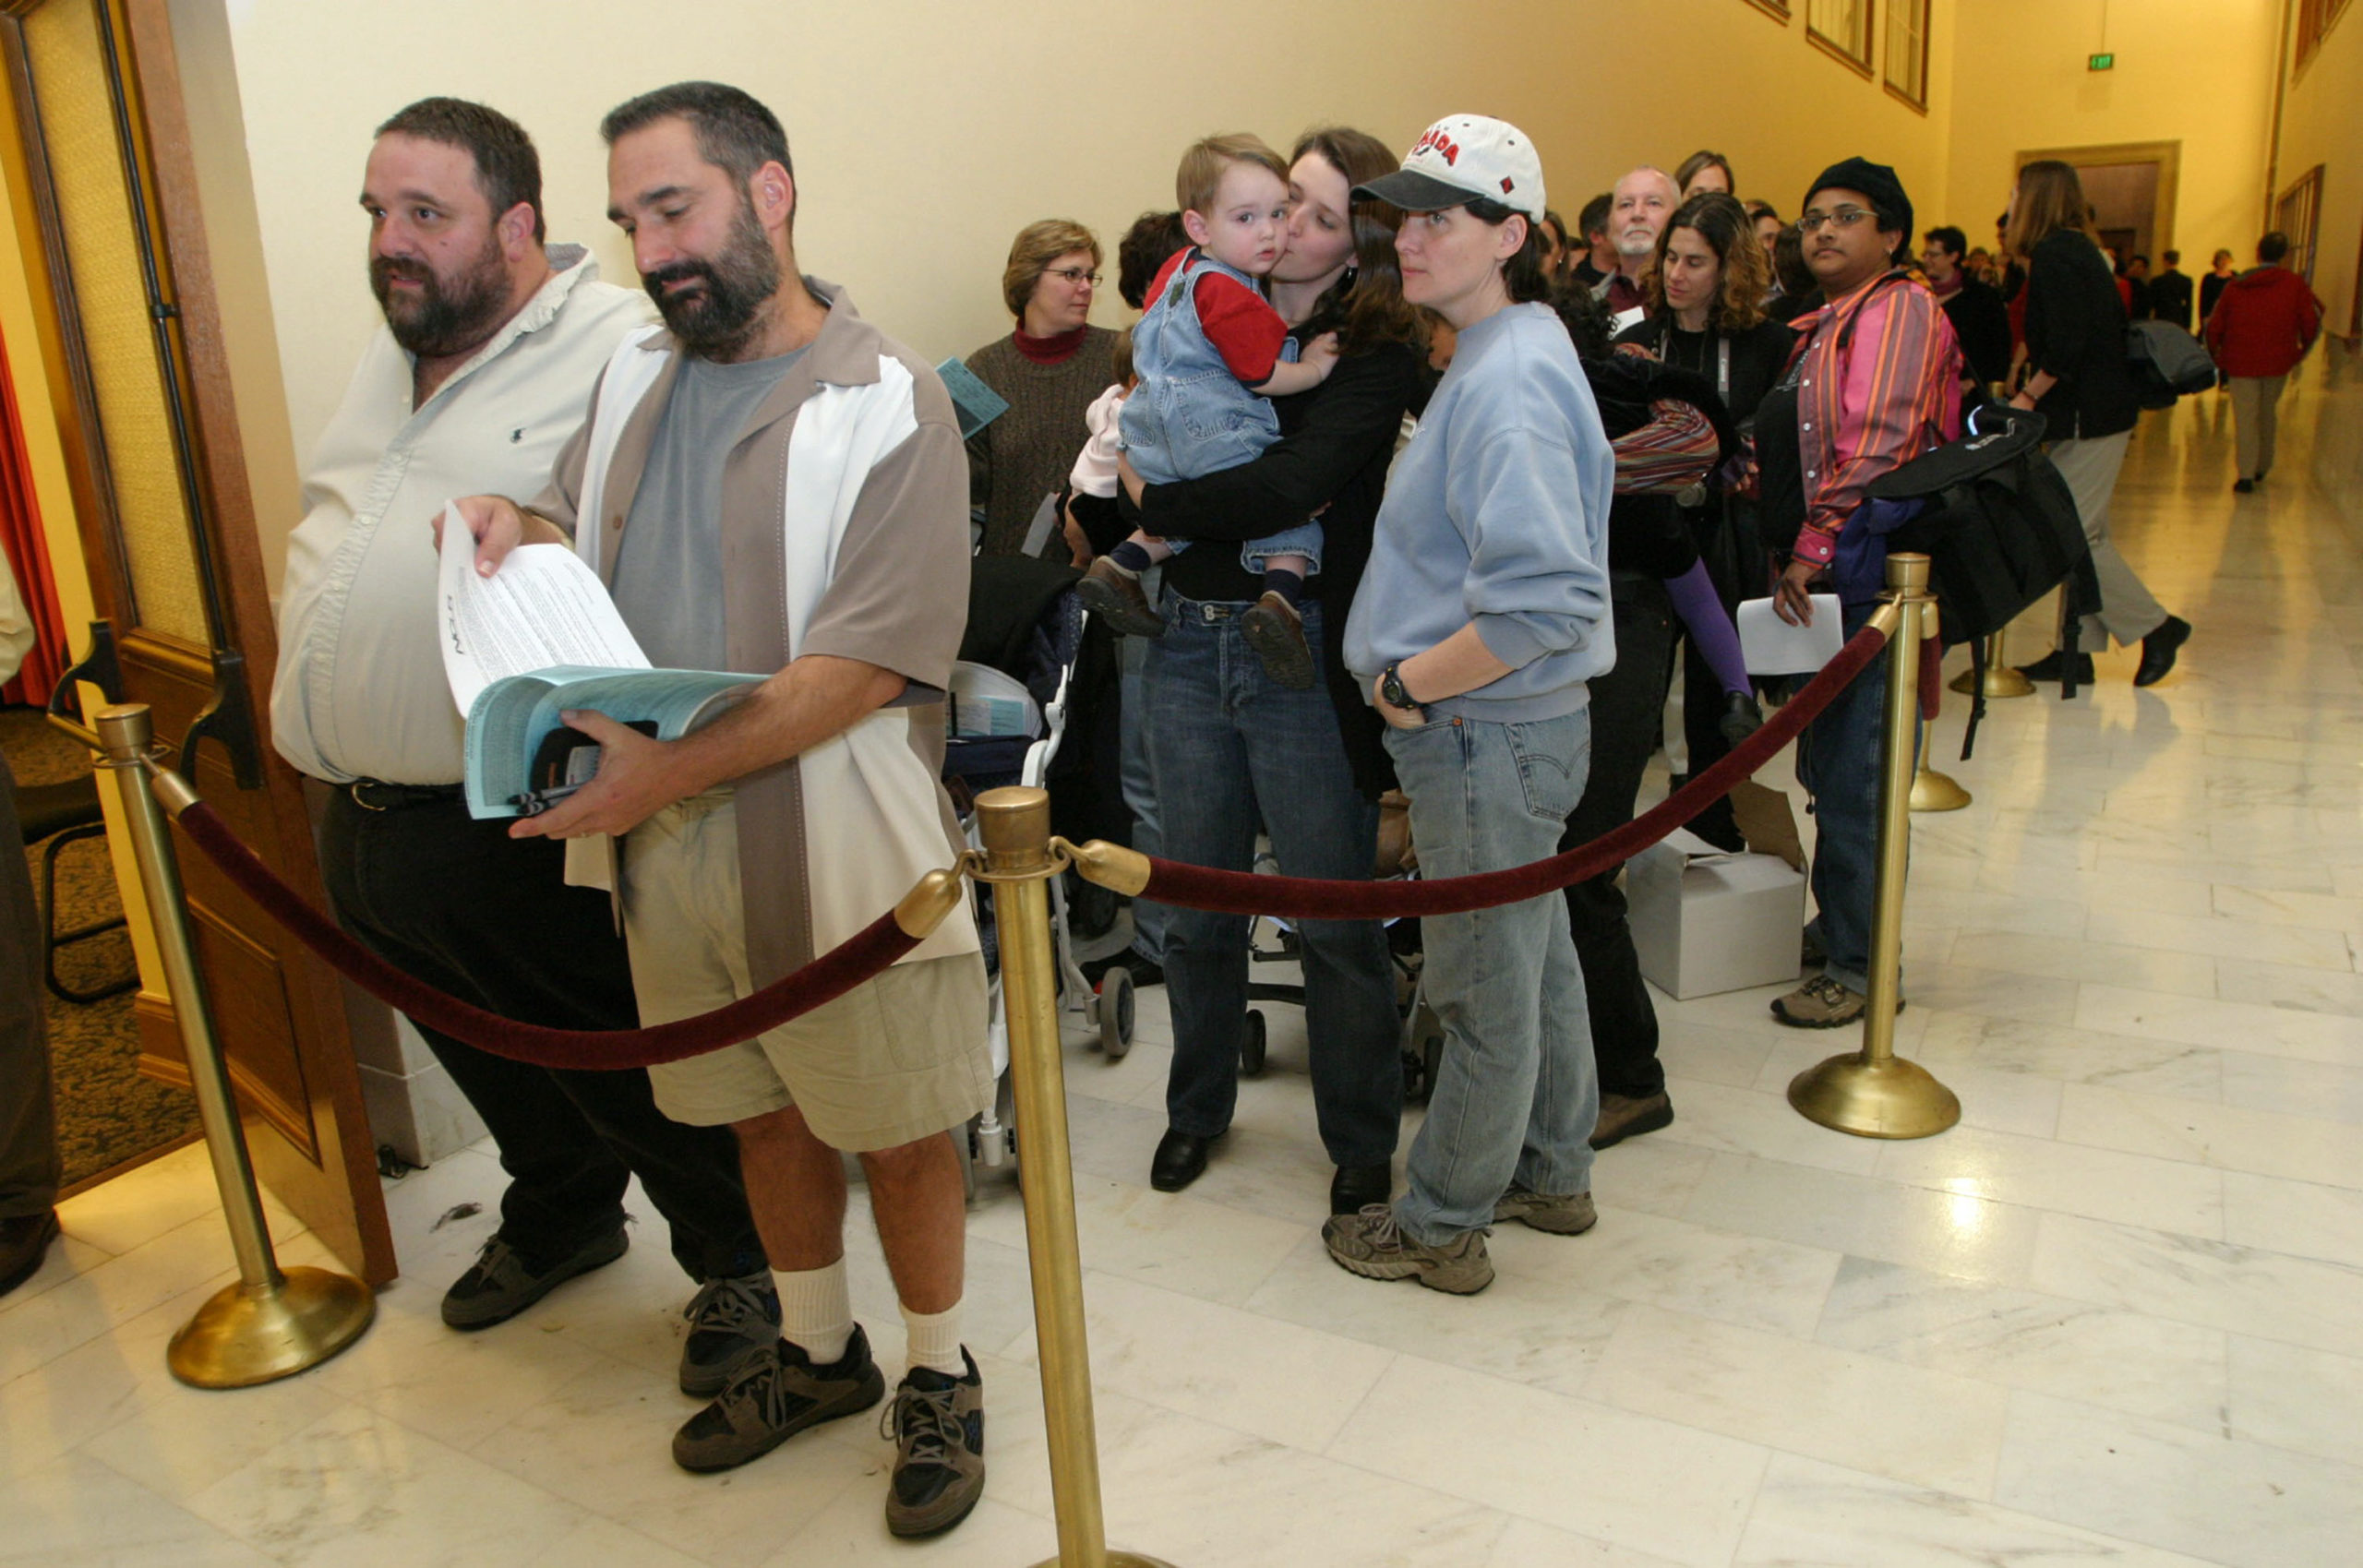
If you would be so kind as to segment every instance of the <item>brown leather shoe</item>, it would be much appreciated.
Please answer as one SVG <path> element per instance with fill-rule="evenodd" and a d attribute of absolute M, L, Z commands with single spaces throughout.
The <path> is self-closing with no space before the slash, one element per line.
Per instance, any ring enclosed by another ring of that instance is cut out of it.
<path fill-rule="evenodd" d="M 1289 689 L 1309 689 L 1313 684 L 1314 664 L 1303 632 L 1301 616 L 1295 606 L 1277 592 L 1265 591 L 1256 604 L 1241 616 L 1239 628 L 1275 683 Z"/>
<path fill-rule="evenodd" d="M 1149 604 L 1137 578 L 1118 569 L 1107 557 L 1096 557 L 1076 587 L 1077 595 L 1086 608 L 1105 619 L 1112 629 L 1123 634 L 1155 639 L 1161 638 L 1167 628 L 1165 622 Z"/>
<path fill-rule="evenodd" d="M 1663 1090 L 1653 1095 L 1639 1097 L 1602 1093 L 1595 1131 L 1589 1141 L 1594 1151 L 1605 1149 L 1627 1138 L 1661 1130 L 1670 1125 L 1673 1118 L 1668 1095 Z"/>

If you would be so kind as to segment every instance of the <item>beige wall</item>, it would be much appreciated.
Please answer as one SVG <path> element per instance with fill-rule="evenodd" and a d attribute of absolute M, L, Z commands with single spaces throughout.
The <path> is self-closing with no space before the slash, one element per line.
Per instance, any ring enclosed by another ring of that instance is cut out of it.
<path fill-rule="evenodd" d="M 1187 7 L 900 0 L 675 0 L 663 6 L 419 0 L 398 8 L 343 0 L 228 0 L 295 450 L 306 452 L 333 409 L 375 315 L 362 269 L 365 227 L 354 200 L 372 126 L 407 101 L 438 91 L 482 99 L 520 118 L 542 147 L 552 235 L 592 242 L 609 279 L 631 282 L 628 254 L 606 221 L 599 114 L 631 93 L 685 77 L 714 76 L 748 88 L 783 114 L 803 186 L 798 247 L 809 269 L 850 285 L 866 314 L 931 357 L 966 352 L 1008 329 L 996 282 L 1009 237 L 1026 221 L 1069 214 L 1112 239 L 1143 208 L 1170 205 L 1172 164 L 1188 139 L 1215 129 L 1250 128 L 1283 144 L 1309 123 L 1344 120 L 1404 147 L 1430 119 L 1460 110 L 1497 114 L 1524 125 L 1542 150 L 1553 202 L 1568 215 L 1635 162 L 1675 162 L 1700 145 L 1730 153 L 1744 188 L 1793 213 L 1805 181 L 1832 160 L 1859 150 L 1898 164 L 1924 208 L 1941 206 L 1954 0 L 1937 0 L 1932 114 L 1921 115 L 1806 44 L 1801 19 L 1783 27 L 1742 0 L 1501 0 L 1452 12 L 1448 37 L 1435 10 L 1399 0 L 1202 0 Z M 1113 324 L 1125 313 L 1108 289 L 1098 318 Z"/>
<path fill-rule="evenodd" d="M 2357 294 L 2358 245 L 2363 245 L 2363 10 L 2350 9 L 2289 90 L 2285 108 L 2277 181 L 2285 188 L 2318 163 L 2325 168 L 2318 259 L 2313 273 L 2313 286 L 2329 308 L 2329 330 L 2346 333 Z"/>
<path fill-rule="evenodd" d="M 2183 151 L 2175 233 L 2155 239 L 2155 249 L 2180 248 L 2186 272 L 2204 271 L 2208 256 L 2220 245 L 2244 251 L 2256 238 L 2282 0 L 2145 0 L 2105 6 L 2105 0 L 1970 0 L 1957 10 L 1949 186 L 1958 223 L 1982 242 L 2009 197 L 2019 150 L 2179 139 Z M 2086 57 L 2102 47 L 2103 13 L 2115 69 L 2090 73 Z"/>

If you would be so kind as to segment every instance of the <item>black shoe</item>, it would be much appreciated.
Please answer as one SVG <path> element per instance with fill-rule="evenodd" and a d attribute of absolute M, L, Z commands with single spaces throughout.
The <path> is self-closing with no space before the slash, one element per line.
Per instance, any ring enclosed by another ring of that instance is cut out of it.
<path fill-rule="evenodd" d="M 2233 489 L 2236 493 L 2244 495 L 2252 493 L 2255 488 L 2255 483 L 2249 478 L 2245 476 L 2236 480 Z"/>
<path fill-rule="evenodd" d="M 533 1264 L 498 1234 L 485 1243 L 477 1260 L 449 1288 L 441 1301 L 441 1317 L 449 1327 L 465 1330 L 482 1329 L 505 1321 L 536 1302 L 561 1283 L 620 1259 L 630 1245 L 627 1231 L 621 1227 L 593 1240 L 570 1256 L 543 1267 Z"/>
<path fill-rule="evenodd" d="M 801 1347 L 777 1339 L 771 1352 L 746 1362 L 720 1395 L 676 1431 L 672 1457 L 682 1469 L 702 1473 L 730 1468 L 762 1455 L 805 1429 L 873 1407 L 885 1394 L 885 1385 L 870 1350 L 865 1332 L 858 1324 L 838 1362 L 816 1368 Z"/>
<path fill-rule="evenodd" d="M 1170 1129 L 1161 1138 L 1151 1162 L 1150 1181 L 1153 1190 L 1164 1192 L 1177 1192 L 1185 1189 L 1205 1172 L 1212 1141 Z"/>
<path fill-rule="evenodd" d="M 60 1234 L 54 1208 L 34 1215 L 0 1219 L 0 1295 L 5 1295 L 25 1282 L 40 1270 L 50 1244 Z"/>
<path fill-rule="evenodd" d="M 2091 684 L 2094 676 L 2091 655 L 2082 653 L 2074 654 L 2072 664 L 2063 652 L 2056 651 L 2033 664 L 2018 667 L 2020 673 L 2030 680 L 2041 682 L 2060 682 L 2067 672 L 2072 670 L 2076 684 L 2082 686 Z"/>
<path fill-rule="evenodd" d="M 981 1375 L 973 1359 L 963 1347 L 964 1376 L 955 1378 L 930 1368 L 913 1368 L 905 1377 L 881 1422 L 881 1433 L 897 1447 L 885 1505 L 885 1518 L 892 1535 L 906 1538 L 931 1536 L 950 1529 L 965 1519 L 981 1498 L 985 1482 Z"/>
<path fill-rule="evenodd" d="M 2144 688 L 2153 685 L 2169 674 L 2176 664 L 2179 648 L 2188 640 L 2193 631 L 2190 623 L 2170 614 L 2159 627 L 2141 640 L 2142 653 L 2133 681 L 2135 687 Z"/>
<path fill-rule="evenodd" d="M 1391 1167 L 1387 1163 L 1363 1166 L 1341 1166 L 1337 1169 L 1330 1187 L 1330 1214 L 1335 1215 L 1351 1215 L 1369 1205 L 1385 1205 L 1390 1202 L 1392 1193 Z"/>

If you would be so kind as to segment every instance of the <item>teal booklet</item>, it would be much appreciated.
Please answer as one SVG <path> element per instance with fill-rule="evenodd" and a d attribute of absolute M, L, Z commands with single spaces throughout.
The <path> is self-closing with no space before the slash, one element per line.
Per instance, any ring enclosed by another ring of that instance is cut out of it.
<path fill-rule="evenodd" d="M 956 358 L 948 358 L 935 368 L 955 405 L 962 439 L 966 440 L 1008 410 L 1009 403 Z"/>
<path fill-rule="evenodd" d="M 465 734 L 466 798 L 472 818 L 493 819 L 539 814 L 595 775 L 601 748 L 591 737 L 564 724 L 562 711 L 593 710 L 660 740 L 671 740 L 701 727 L 760 684 L 761 677 L 740 673 L 561 665 L 494 680 L 481 690 L 468 712 Z"/>

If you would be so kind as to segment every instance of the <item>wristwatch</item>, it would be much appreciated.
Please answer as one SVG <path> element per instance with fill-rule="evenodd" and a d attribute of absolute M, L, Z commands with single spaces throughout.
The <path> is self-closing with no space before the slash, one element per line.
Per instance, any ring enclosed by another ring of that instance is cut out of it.
<path fill-rule="evenodd" d="M 1419 712 L 1424 717 L 1425 707 L 1410 696 L 1400 676 L 1400 660 L 1388 664 L 1382 673 L 1379 688 L 1382 699 L 1391 707 Z"/>

